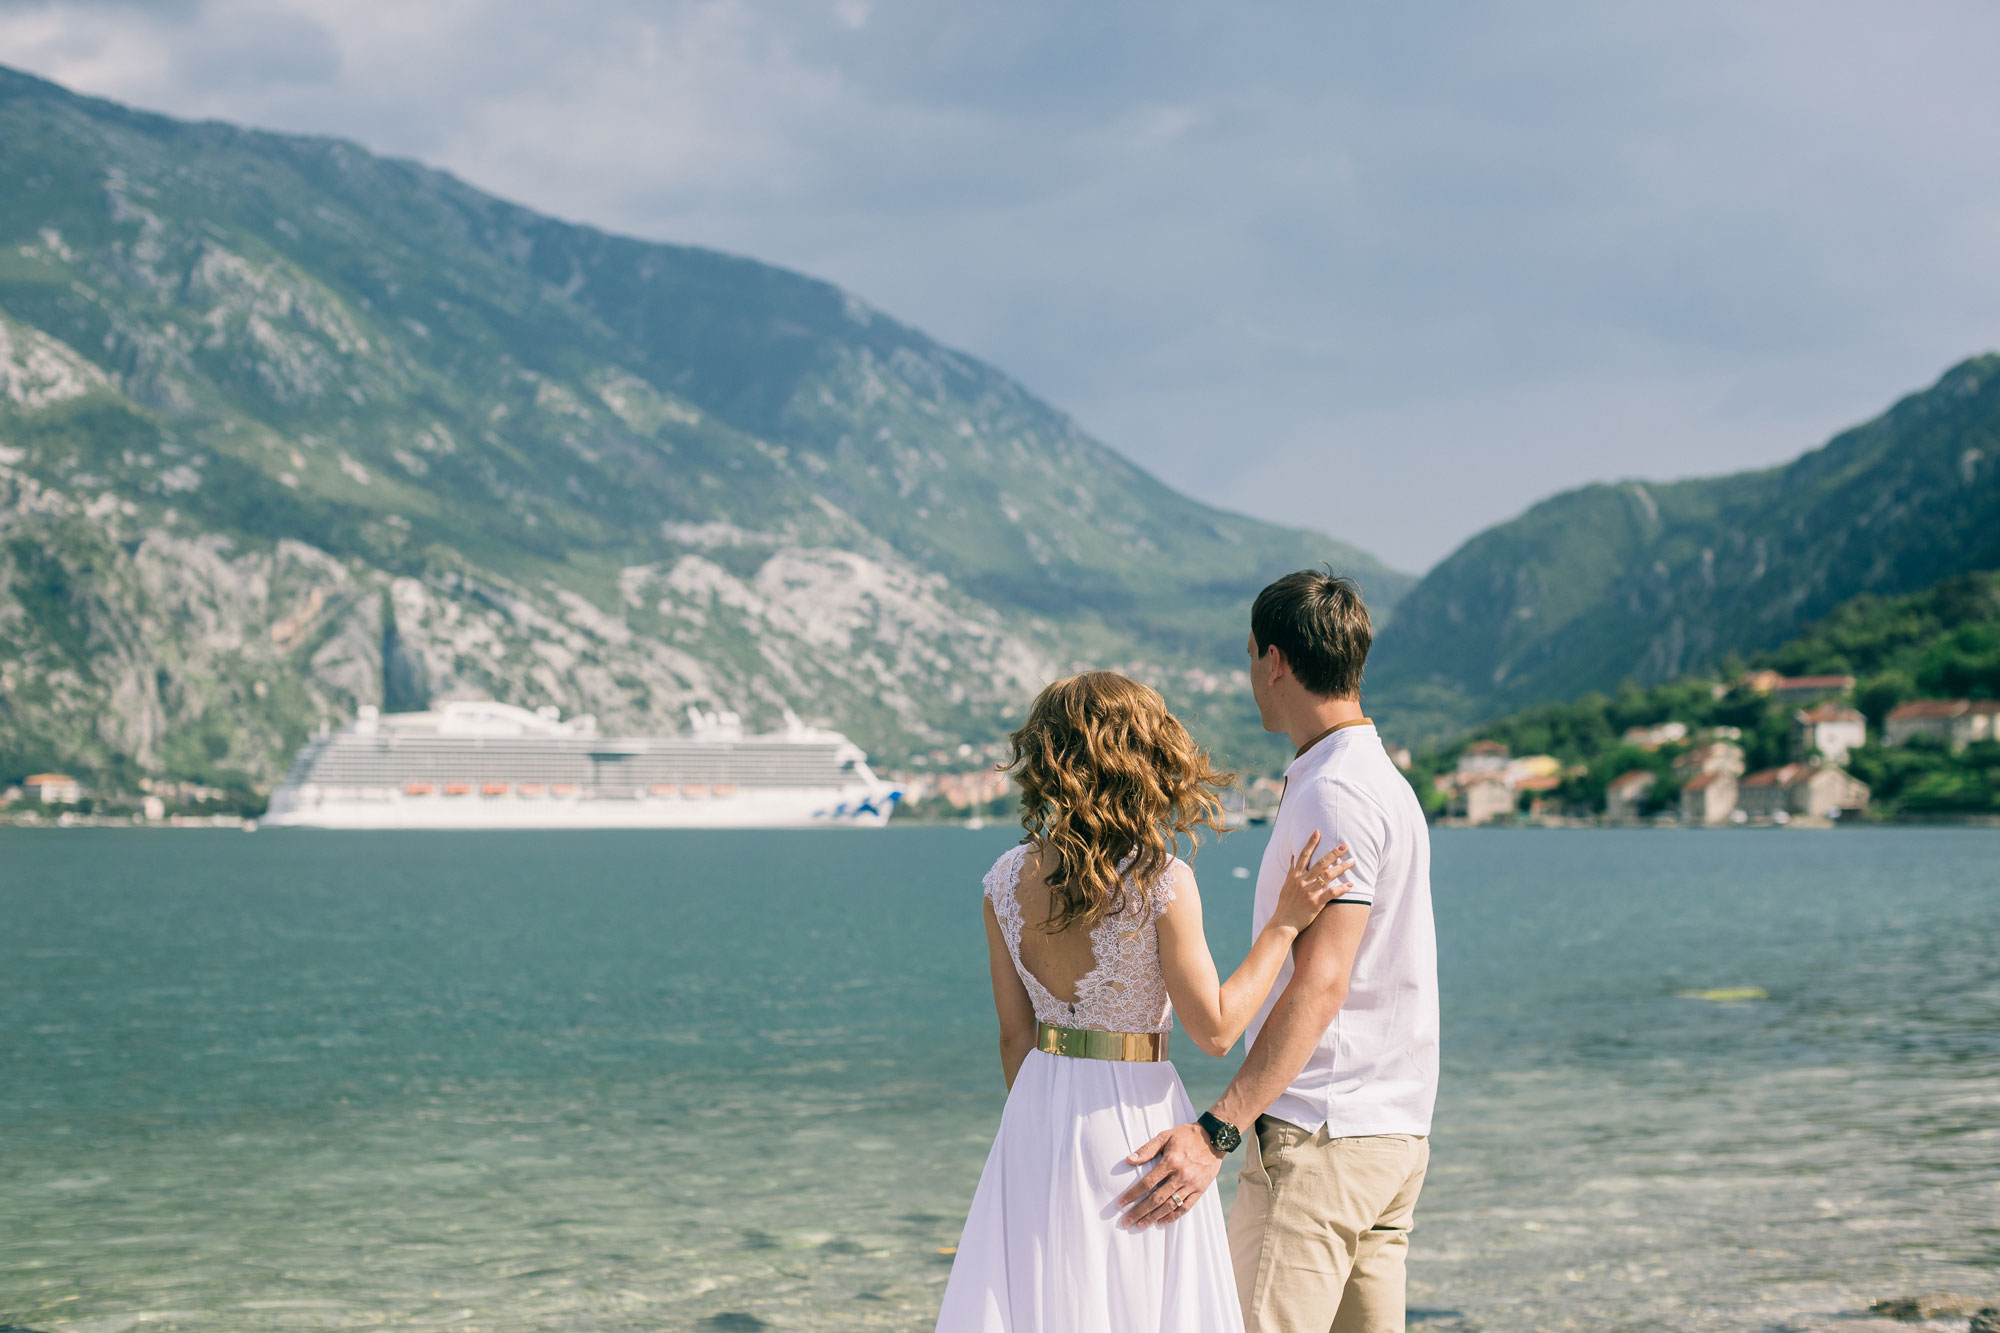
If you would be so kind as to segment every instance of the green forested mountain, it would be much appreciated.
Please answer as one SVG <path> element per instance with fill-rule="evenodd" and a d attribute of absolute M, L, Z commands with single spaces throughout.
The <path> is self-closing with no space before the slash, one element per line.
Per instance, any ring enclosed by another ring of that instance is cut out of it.
<path fill-rule="evenodd" d="M 1467 724 L 1540 701 L 1568 699 L 1626 681 L 1658 682 L 1775 646 L 1856 594 L 1907 594 L 1959 573 L 2000 566 L 2000 356 L 1984 355 L 1953 367 L 1933 386 L 1783 468 L 1678 483 L 1597 485 L 1563 493 L 1472 539 L 1424 578 L 1400 604 L 1370 666 L 1370 710 L 1411 739 L 1449 734 Z"/>
<path fill-rule="evenodd" d="M 1856 704 L 1876 727 L 1898 703 L 1919 698 L 2000 699 L 2000 573 L 1988 571 L 1951 578 L 1915 594 L 1892 598 L 1867 594 L 1852 599 L 1788 643 L 1758 657 L 1756 664 L 1794 675 L 1838 673 L 1857 677 Z"/>
<path fill-rule="evenodd" d="M 456 692 L 597 713 L 610 728 L 672 728 L 686 706 L 729 707 L 766 724 L 788 709 L 844 727 L 888 758 L 991 732 L 1045 676 L 1083 663 L 1122 664 L 1195 701 L 1238 659 L 1248 597 L 1272 575 L 1324 559 L 1357 574 L 1384 609 L 1410 581 L 1337 541 L 1224 513 L 1169 490 L 1001 374 L 813 279 L 719 253 L 613 237 L 499 201 L 438 172 L 341 143 L 144 115 L 0 68 L 0 776 L 57 765 L 105 775 L 164 772 L 267 784 L 305 731 L 369 701 L 400 707 Z"/>

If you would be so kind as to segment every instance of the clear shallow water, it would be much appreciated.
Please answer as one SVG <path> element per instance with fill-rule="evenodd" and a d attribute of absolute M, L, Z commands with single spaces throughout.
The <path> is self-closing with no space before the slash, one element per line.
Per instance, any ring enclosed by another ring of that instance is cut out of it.
<path fill-rule="evenodd" d="M 239 1330 L 369 1327 L 481 1329 L 927 1329 L 1001 1100 L 978 914 L 978 878 L 1009 832 L 911 828 L 872 834 L 348 834 L 93 830 L 0 832 L 0 1329 Z M 1836 832 L 1439 832 L 1435 859 L 1446 1020 L 1445 1083 L 1412 1263 L 1412 1313 L 1432 1329 L 1868 1329 L 1868 1301 L 1923 1290 L 2000 1291 L 2000 836 L 1980 829 Z M 1227 873 L 1261 854 L 1261 829 L 1208 848 L 1197 861 L 1220 954 L 1235 962 L 1250 886 Z M 1199 1104 L 1233 1068 L 1180 1042 L 1175 1056 Z M 1678 998 L 1681 989 L 1760 985 L 1771 999 L 1730 1005 Z"/>

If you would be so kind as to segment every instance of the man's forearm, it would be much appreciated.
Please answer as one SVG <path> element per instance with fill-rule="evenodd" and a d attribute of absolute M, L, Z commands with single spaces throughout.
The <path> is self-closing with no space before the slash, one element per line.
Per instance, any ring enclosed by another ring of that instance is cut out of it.
<path fill-rule="evenodd" d="M 1228 1088 L 1212 1109 L 1218 1119 L 1247 1129 L 1278 1097 L 1305 1066 L 1345 998 L 1345 988 L 1316 994 L 1301 994 L 1296 978 L 1281 996 Z"/>

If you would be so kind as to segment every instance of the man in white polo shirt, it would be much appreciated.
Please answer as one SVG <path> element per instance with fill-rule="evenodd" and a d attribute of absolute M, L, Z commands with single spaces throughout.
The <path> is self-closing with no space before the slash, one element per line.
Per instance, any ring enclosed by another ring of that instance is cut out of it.
<path fill-rule="evenodd" d="M 1286 734 L 1297 749 L 1259 875 L 1252 930 L 1260 929 L 1274 908 L 1289 858 L 1317 831 L 1323 848 L 1344 844 L 1355 861 L 1351 888 L 1300 935 L 1270 997 L 1249 1030 L 1250 1049 L 1233 1082 L 1209 1112 L 1140 1149 L 1136 1162 L 1158 1155 L 1158 1165 L 1121 1200 L 1133 1225 L 1173 1221 L 1212 1183 L 1226 1154 L 1241 1141 L 1247 1149 L 1230 1223 L 1230 1244 L 1248 1333 L 1377 1333 L 1405 1328 L 1405 1253 L 1426 1168 L 1437 1080 L 1439 1017 L 1427 826 L 1414 791 L 1393 764 L 1359 701 L 1362 670 L 1373 633 L 1355 584 L 1320 571 L 1301 571 L 1267 586 L 1252 608 L 1251 683 L 1265 728 Z"/>

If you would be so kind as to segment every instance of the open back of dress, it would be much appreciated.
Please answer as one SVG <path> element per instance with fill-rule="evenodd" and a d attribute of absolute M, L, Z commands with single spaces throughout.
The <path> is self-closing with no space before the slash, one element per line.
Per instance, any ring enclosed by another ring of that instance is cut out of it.
<path fill-rule="evenodd" d="M 1159 958 L 1158 919 L 1172 901 L 1176 859 L 1172 858 L 1151 884 L 1141 887 L 1127 879 L 1124 910 L 1108 916 L 1090 931 L 1092 965 L 1074 978 L 1050 977 L 1055 986 L 1045 983 L 1022 960 L 1022 939 L 1029 926 L 1020 898 L 1022 875 L 1033 849 L 1022 843 L 1002 856 L 985 878 L 985 893 L 993 905 L 1016 970 L 1025 985 L 1040 1021 L 1066 1027 L 1137 1033 L 1164 1032 L 1171 1027 L 1172 1011 Z M 1058 989 L 1076 997 L 1067 1001 L 1059 997 Z"/>

